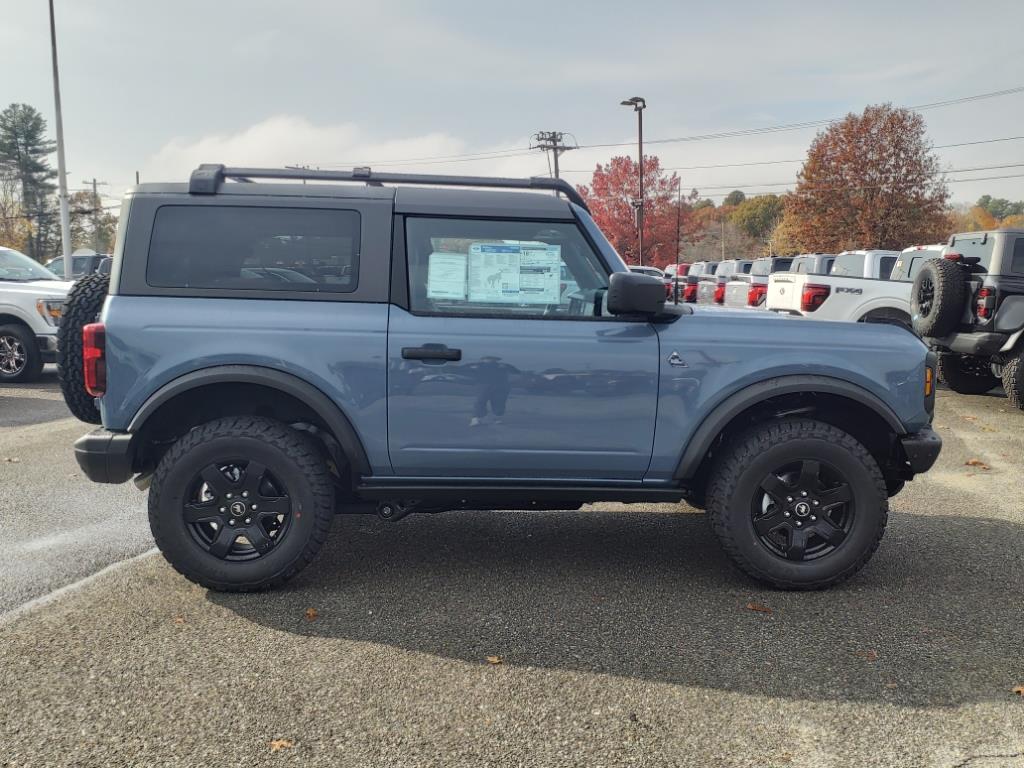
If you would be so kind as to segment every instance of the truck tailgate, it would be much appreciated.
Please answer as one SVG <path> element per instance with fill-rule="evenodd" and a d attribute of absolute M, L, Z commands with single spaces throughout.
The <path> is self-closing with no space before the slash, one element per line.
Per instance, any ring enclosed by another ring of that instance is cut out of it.
<path fill-rule="evenodd" d="M 770 275 L 766 303 L 767 309 L 795 313 L 800 312 L 802 290 L 807 281 L 807 274 L 802 274 L 781 272 Z"/>

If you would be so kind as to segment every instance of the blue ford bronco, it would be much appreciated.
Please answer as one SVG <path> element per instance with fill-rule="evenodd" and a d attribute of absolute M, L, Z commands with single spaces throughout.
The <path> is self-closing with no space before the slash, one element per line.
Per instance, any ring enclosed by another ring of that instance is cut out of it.
<path fill-rule="evenodd" d="M 411 513 L 452 510 L 575 509 L 588 502 L 685 502 L 704 509 L 727 554 L 747 574 L 783 589 L 829 587 L 859 571 L 877 549 L 887 523 L 888 498 L 935 462 L 942 442 L 931 428 L 935 357 L 915 335 L 887 325 L 827 323 L 711 307 L 666 304 L 662 280 L 630 272 L 598 228 L 578 192 L 564 181 L 244 168 L 204 165 L 184 184 L 143 184 L 126 195 L 110 274 L 77 282 L 62 323 L 62 381 L 69 406 L 81 418 L 103 425 L 74 444 L 78 462 L 92 481 L 148 486 L 151 530 L 166 559 L 184 576 L 211 589 L 243 591 L 279 586 L 307 565 L 323 545 L 336 512 L 368 512 L 393 522 Z"/>

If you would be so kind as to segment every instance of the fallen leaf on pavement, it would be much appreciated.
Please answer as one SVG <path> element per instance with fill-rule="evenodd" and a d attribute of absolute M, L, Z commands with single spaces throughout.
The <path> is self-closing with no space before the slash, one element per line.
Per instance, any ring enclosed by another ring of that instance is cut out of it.
<path fill-rule="evenodd" d="M 875 662 L 878 658 L 878 652 L 872 649 L 864 651 L 857 651 L 856 655 L 870 662 Z"/>
<path fill-rule="evenodd" d="M 174 623 L 177 624 L 185 624 L 186 622 L 184 616 L 176 616 L 174 619 Z"/>
<path fill-rule="evenodd" d="M 316 608 L 311 607 L 306 609 L 304 616 L 306 620 L 311 622 L 316 620 L 320 614 Z"/>
<path fill-rule="evenodd" d="M 971 458 L 965 462 L 965 466 L 977 467 L 983 470 L 988 470 L 991 468 L 989 466 L 980 460 L 975 458 Z"/>
<path fill-rule="evenodd" d="M 487 662 L 492 665 L 499 665 L 503 663 L 503 659 L 499 656 L 495 655 L 491 655 L 486 657 Z"/>
<path fill-rule="evenodd" d="M 976 421 L 978 417 L 970 415 L 966 415 L 962 417 L 962 418 L 969 421 Z"/>
<path fill-rule="evenodd" d="M 1020 685 L 1013 688 L 1012 691 L 1016 695 L 1024 697 L 1024 685 Z"/>
<path fill-rule="evenodd" d="M 295 744 L 295 741 L 291 739 L 280 738 L 278 739 L 273 739 L 269 742 L 270 750 L 273 753 L 286 749 L 294 748 Z"/>
<path fill-rule="evenodd" d="M 769 607 L 759 603 L 753 602 L 748 602 L 745 607 L 749 610 L 762 613 L 771 614 L 773 613 L 773 610 Z"/>

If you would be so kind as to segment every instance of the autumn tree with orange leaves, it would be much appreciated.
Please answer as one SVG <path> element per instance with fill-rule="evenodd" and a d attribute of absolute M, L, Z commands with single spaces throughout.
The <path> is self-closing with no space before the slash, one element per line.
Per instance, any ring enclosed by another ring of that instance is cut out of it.
<path fill-rule="evenodd" d="M 627 263 L 638 264 L 638 241 L 633 201 L 638 195 L 638 164 L 627 157 L 615 157 L 606 165 L 597 164 L 590 185 L 579 185 L 578 189 L 590 208 L 595 222 Z M 663 268 L 677 259 L 677 199 L 680 181 L 675 173 L 668 175 L 661 169 L 659 158 L 655 156 L 644 156 L 645 211 L 644 222 L 644 264 Z M 682 215 L 686 215 L 689 209 L 684 197 Z"/>
<path fill-rule="evenodd" d="M 918 113 L 886 104 L 867 107 L 861 115 L 851 114 L 815 137 L 793 193 L 787 200 L 783 226 L 804 251 L 836 252 L 856 248 L 902 249 L 908 245 L 941 241 L 949 235 L 946 205 L 949 195 L 938 161 L 926 136 L 924 120 Z"/>

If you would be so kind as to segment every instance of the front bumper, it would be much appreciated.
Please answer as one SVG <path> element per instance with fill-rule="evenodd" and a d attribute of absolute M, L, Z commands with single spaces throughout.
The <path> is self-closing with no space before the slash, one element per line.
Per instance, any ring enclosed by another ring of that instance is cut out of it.
<path fill-rule="evenodd" d="M 57 336 L 54 334 L 37 334 L 36 339 L 37 345 L 42 357 L 44 363 L 57 363 Z"/>
<path fill-rule="evenodd" d="M 916 433 L 901 436 L 900 439 L 909 465 L 909 469 L 914 475 L 926 472 L 933 466 L 941 450 L 943 439 L 929 426 Z"/>
<path fill-rule="evenodd" d="M 134 449 L 132 443 L 134 436 L 128 433 L 114 432 L 98 429 L 83 436 L 75 442 L 74 449 L 76 460 L 83 471 L 90 480 L 101 483 L 124 483 L 132 477 L 133 471 Z"/>
<path fill-rule="evenodd" d="M 975 356 L 989 356 L 998 352 L 1009 338 L 1008 334 L 993 332 L 979 332 L 975 333 L 954 333 L 944 337 L 925 337 L 924 341 L 930 346 L 948 350 L 956 353 Z"/>

